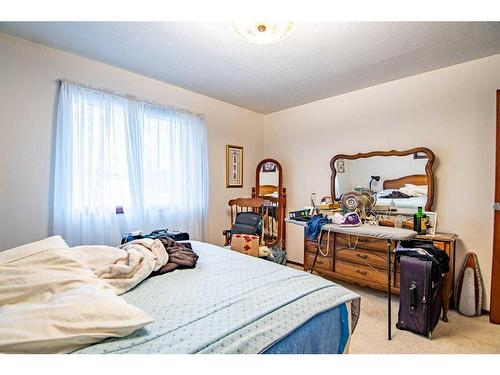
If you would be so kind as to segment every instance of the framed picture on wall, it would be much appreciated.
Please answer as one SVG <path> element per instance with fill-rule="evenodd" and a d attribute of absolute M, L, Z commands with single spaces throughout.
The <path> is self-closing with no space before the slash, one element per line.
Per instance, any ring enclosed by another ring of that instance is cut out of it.
<path fill-rule="evenodd" d="M 230 145 L 226 145 L 226 188 L 235 187 L 243 187 L 243 147 L 239 146 Z"/>

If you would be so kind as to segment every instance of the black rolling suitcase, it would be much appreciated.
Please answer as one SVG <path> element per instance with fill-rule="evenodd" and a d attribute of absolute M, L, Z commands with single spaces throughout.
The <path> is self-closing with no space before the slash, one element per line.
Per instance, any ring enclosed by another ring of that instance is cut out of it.
<path fill-rule="evenodd" d="M 442 297 L 443 275 L 431 260 L 420 257 L 402 255 L 400 258 L 400 302 L 397 327 L 398 329 L 407 330 L 423 335 L 430 338 L 434 329 L 439 321 L 442 307 Z"/>

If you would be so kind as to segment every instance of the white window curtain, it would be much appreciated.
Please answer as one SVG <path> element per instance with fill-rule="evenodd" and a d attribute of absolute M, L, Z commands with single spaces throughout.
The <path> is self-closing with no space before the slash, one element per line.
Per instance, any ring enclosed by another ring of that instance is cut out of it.
<path fill-rule="evenodd" d="M 54 191 L 53 233 L 62 235 L 70 245 L 89 244 L 101 244 L 116 245 L 124 233 L 141 229 L 147 231 L 166 227 L 173 230 L 188 231 L 192 239 L 207 240 L 208 184 L 208 163 L 206 126 L 202 116 L 176 109 L 148 103 L 103 90 L 86 87 L 63 81 L 60 90 L 57 118 Z"/>

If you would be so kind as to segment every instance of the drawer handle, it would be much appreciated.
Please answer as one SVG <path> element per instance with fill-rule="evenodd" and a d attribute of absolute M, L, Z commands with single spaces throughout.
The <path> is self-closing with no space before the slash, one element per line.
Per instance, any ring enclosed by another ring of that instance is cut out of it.
<path fill-rule="evenodd" d="M 367 259 L 368 257 L 368 256 L 364 254 L 359 254 L 358 252 L 357 256 L 363 259 Z"/>
<path fill-rule="evenodd" d="M 356 272 L 362 275 L 367 275 L 367 272 L 365 271 L 357 270 Z"/>

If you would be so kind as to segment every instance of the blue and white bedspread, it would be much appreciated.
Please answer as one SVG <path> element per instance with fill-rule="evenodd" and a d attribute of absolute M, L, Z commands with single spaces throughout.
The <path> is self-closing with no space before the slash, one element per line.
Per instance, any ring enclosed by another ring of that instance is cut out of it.
<path fill-rule="evenodd" d="M 138 307 L 155 319 L 153 323 L 124 338 L 109 339 L 98 344 L 87 347 L 74 353 L 261 353 L 319 314 L 344 304 L 351 308 L 351 325 L 341 328 L 348 334 L 354 330 L 359 314 L 359 296 L 345 288 L 325 279 L 297 270 L 202 242 L 190 241 L 200 257 L 195 269 L 184 269 L 147 279 L 137 287 L 123 295 L 126 301 Z M 318 336 L 325 340 L 330 338 Z"/>

